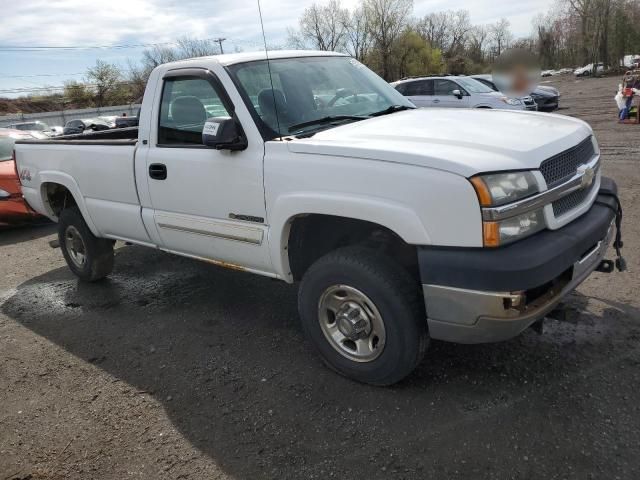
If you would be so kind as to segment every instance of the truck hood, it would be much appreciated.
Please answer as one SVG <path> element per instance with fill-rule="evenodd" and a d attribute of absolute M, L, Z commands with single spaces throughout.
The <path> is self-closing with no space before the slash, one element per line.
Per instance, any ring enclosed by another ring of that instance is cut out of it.
<path fill-rule="evenodd" d="M 324 130 L 309 138 L 294 138 L 288 144 L 289 151 L 297 153 L 359 158 L 421 166 L 442 170 L 468 177 L 478 173 L 503 170 L 536 169 L 546 159 L 576 145 L 593 133 L 585 122 L 570 117 L 533 112 L 474 109 L 414 109 L 356 122 Z"/>

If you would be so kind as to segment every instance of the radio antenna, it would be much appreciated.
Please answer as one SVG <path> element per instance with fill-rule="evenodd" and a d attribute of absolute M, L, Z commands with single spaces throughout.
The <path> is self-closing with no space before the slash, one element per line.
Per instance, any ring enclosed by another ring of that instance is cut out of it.
<path fill-rule="evenodd" d="M 275 92 L 270 64 L 264 26 L 262 13 L 261 9 L 260 0 L 257 0 L 258 7 L 261 26 L 264 45 L 266 59 L 271 87 L 274 109 L 278 131 L 279 136 L 280 134 L 280 139 L 282 139 L 282 135 L 279 120 L 278 109 L 277 105 Z"/>

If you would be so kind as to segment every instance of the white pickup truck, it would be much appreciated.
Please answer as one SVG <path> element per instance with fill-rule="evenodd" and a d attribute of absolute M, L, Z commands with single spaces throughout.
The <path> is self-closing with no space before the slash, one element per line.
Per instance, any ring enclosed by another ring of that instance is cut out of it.
<path fill-rule="evenodd" d="M 59 243 L 70 269 L 83 280 L 97 281 L 110 273 L 114 264 L 113 245 L 117 239 L 287 281 L 299 283 L 299 311 L 304 330 L 327 364 L 343 375 L 371 384 L 388 386 L 409 374 L 421 360 L 430 338 L 465 343 L 507 340 L 535 324 L 594 270 L 613 271 L 613 262 L 602 260 L 613 236 L 621 247 L 615 224 L 621 215 L 614 182 L 601 176 L 599 147 L 588 124 L 573 118 L 528 112 L 417 109 L 392 87 L 354 59 L 336 53 L 279 51 L 270 53 L 245 53 L 192 59 L 159 66 L 151 73 L 140 112 L 139 127 L 57 139 L 17 142 L 15 155 L 25 198 L 34 209 L 59 223 Z"/>

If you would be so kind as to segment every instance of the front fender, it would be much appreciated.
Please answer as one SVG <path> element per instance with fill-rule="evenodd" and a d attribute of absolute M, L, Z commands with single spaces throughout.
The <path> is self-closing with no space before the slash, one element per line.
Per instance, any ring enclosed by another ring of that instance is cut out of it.
<path fill-rule="evenodd" d="M 428 245 L 432 243 L 430 237 L 418 215 L 407 206 L 396 202 L 374 197 L 342 194 L 331 192 L 293 192 L 279 196 L 274 203 L 273 213 L 270 219 L 269 240 L 270 253 L 276 272 L 284 278 L 290 278 L 287 247 L 290 225 L 295 218 L 303 215 L 314 214 L 337 216 L 370 222 L 380 225 L 394 232 L 407 243 L 419 245 Z"/>

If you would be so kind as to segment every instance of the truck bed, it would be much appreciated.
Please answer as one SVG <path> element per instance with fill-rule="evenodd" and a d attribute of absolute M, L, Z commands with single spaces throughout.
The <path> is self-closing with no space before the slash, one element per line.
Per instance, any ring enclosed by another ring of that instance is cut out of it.
<path fill-rule="evenodd" d="M 16 142 L 15 150 L 18 169 L 23 172 L 21 179 L 25 198 L 37 212 L 53 217 L 40 197 L 41 193 L 36 186 L 51 183 L 63 185 L 72 193 L 77 203 L 86 209 L 83 213 L 94 233 L 102 237 L 122 237 L 140 241 L 148 240 L 140 215 L 140 206 L 134 172 L 137 137 L 137 127 L 81 135 L 66 136 L 41 140 L 26 140 Z"/>
<path fill-rule="evenodd" d="M 136 145 L 138 137 L 138 127 L 130 127 L 126 128 L 113 129 L 85 134 L 66 135 L 44 139 L 31 139 L 21 140 L 17 143 L 28 144 L 63 144 L 72 145 L 76 144 L 87 145 Z"/>

